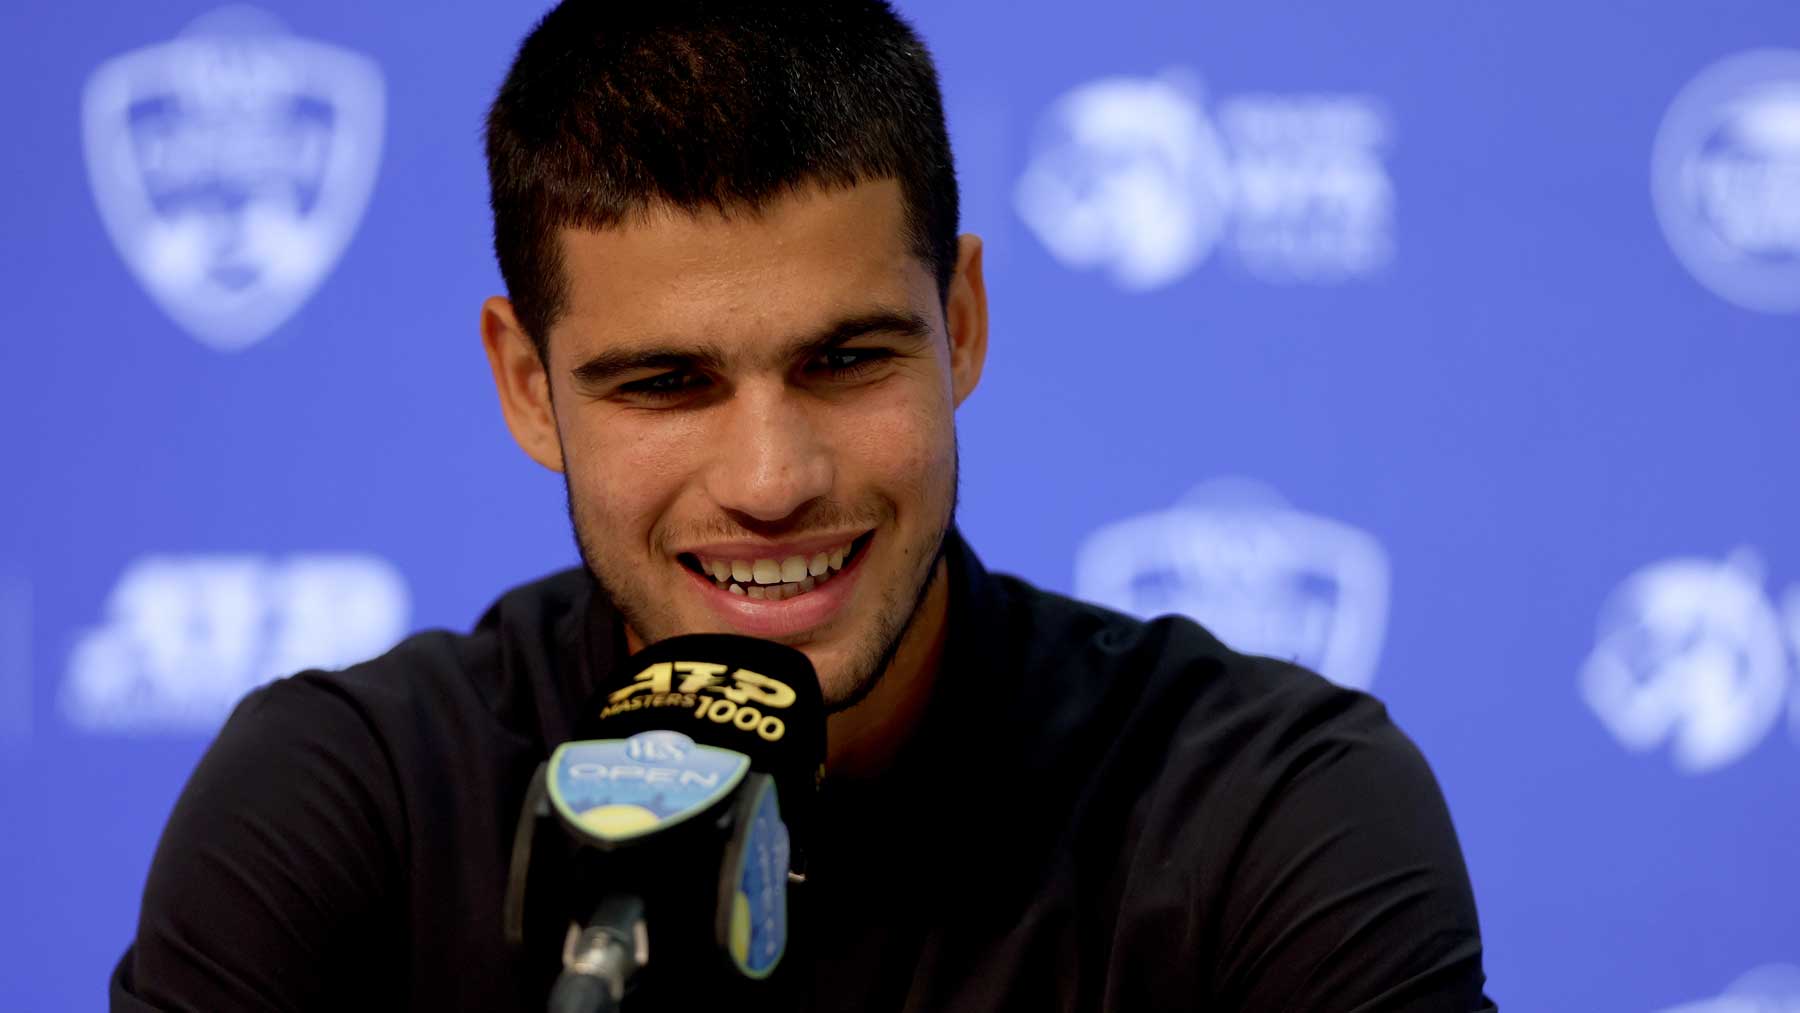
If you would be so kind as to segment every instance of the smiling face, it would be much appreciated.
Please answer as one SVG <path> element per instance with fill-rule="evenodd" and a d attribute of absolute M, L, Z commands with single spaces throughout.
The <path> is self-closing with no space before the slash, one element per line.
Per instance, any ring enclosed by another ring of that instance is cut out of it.
<path fill-rule="evenodd" d="M 527 453 L 566 476 L 571 514 L 585 561 L 625 619 L 634 647 L 685 632 L 731 632 L 781 641 L 803 649 L 818 670 L 827 703 L 841 708 L 863 697 L 901 637 L 933 636 L 942 623 L 943 595 L 931 593 L 956 494 L 955 409 L 979 379 L 987 322 L 978 240 L 965 236 L 948 300 L 907 242 L 899 186 L 887 180 L 847 188 L 806 188 L 752 213 L 657 209 L 614 229 L 565 231 L 560 239 L 567 294 L 542 365 L 504 300 L 489 300 L 483 330 L 510 427 Z"/>

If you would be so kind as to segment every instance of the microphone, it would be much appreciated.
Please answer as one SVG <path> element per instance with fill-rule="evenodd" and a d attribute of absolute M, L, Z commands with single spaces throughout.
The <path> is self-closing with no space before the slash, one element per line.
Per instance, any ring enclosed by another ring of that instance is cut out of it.
<path fill-rule="evenodd" d="M 618 1010 L 628 981 L 657 954 L 678 976 L 663 979 L 691 986 L 709 981 L 728 991 L 755 987 L 774 973 L 787 946 L 788 882 L 803 879 L 813 808 L 825 757 L 825 715 L 819 682 L 805 654 L 781 644 L 731 635 L 705 634 L 670 638 L 634 655 L 620 670 L 624 679 L 601 689 L 582 711 L 572 740 L 558 747 L 533 777 L 515 837 L 505 914 L 507 939 L 522 947 L 526 896 L 543 897 L 556 879 L 554 897 L 569 917 L 561 974 L 551 994 L 550 1009 L 557 1012 Z M 562 829 L 558 856 L 545 859 L 538 829 L 549 822 Z"/>

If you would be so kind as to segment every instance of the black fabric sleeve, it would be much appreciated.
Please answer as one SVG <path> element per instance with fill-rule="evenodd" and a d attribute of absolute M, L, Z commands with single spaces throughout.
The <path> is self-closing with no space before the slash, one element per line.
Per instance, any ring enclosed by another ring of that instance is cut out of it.
<path fill-rule="evenodd" d="M 393 944 L 405 942 L 392 916 L 400 850 L 395 828 L 401 811 L 391 764 L 356 703 L 326 681 L 302 675 L 256 690 L 238 706 L 200 762 L 173 809 L 148 874 L 135 944 L 114 982 L 114 1009 L 184 1011 L 323 1009 L 369 1005 L 370 971 L 389 960 L 405 961 Z M 121 1001 L 127 988 L 138 1004 Z"/>
<path fill-rule="evenodd" d="M 1245 804 L 1245 823 L 1225 881 L 1214 993 L 1228 1009 L 1247 1011 L 1331 1010 L 1370 1013 L 1470 1013 L 1494 1009 L 1482 992 L 1481 948 L 1476 913 L 1464 861 L 1439 787 L 1417 748 L 1388 720 L 1384 707 L 1365 695 L 1333 691 L 1294 723 L 1267 729 L 1252 750 L 1258 761 L 1238 767 L 1242 779 L 1225 789 Z"/>

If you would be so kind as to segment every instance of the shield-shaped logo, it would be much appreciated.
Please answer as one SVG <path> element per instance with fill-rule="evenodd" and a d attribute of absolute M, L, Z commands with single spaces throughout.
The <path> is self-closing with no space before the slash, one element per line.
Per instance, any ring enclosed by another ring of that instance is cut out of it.
<path fill-rule="evenodd" d="M 568 828 L 605 847 L 626 844 L 704 813 L 729 795 L 742 782 L 749 770 L 749 757 L 734 751 L 696 743 L 690 738 L 674 731 L 654 730 L 623 740 L 585 740 L 560 744 L 549 760 L 547 784 L 550 801 Z"/>
<path fill-rule="evenodd" d="M 1175 612 L 1196 619 L 1233 649 L 1295 661 L 1347 687 L 1367 688 L 1373 678 L 1385 630 L 1389 590 L 1389 566 L 1385 552 L 1373 537 L 1341 522 L 1296 511 L 1271 490 L 1248 480 L 1226 479 L 1202 484 L 1171 509 L 1133 518 L 1102 528 L 1087 539 L 1078 555 L 1075 584 L 1078 596 L 1143 618 Z"/>
<path fill-rule="evenodd" d="M 121 255 L 156 302 L 178 323 L 205 344 L 227 351 L 249 347 L 281 325 L 308 299 L 336 263 L 361 220 L 376 178 L 384 125 L 384 83 L 376 63 L 354 52 L 290 35 L 274 18 L 252 9 L 231 6 L 200 18 L 174 39 L 111 59 L 91 74 L 83 95 L 83 134 L 90 179 L 102 219 Z"/>

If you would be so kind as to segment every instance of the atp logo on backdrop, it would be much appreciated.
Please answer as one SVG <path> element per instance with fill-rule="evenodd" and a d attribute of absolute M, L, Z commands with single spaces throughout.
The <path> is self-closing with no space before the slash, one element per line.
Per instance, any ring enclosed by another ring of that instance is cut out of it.
<path fill-rule="evenodd" d="M 77 638 L 58 702 L 69 722 L 87 730 L 115 732 L 207 732 L 215 729 L 244 694 L 268 681 L 311 668 L 340 668 L 371 658 L 393 646 L 408 630 L 411 597 L 404 579 L 390 563 L 372 555 L 298 555 L 281 559 L 252 555 L 152 556 L 132 562 L 108 597 L 103 621 Z"/>
<path fill-rule="evenodd" d="M 1800 584 L 1787 589 L 1783 611 L 1765 591 L 1761 564 L 1750 551 L 1740 551 L 1725 559 L 1679 558 L 1652 564 L 1630 576 L 1603 604 L 1596 644 L 1579 674 L 1581 696 L 1619 743 L 1632 752 L 1649 752 L 1667 745 L 1676 768 L 1692 775 L 1720 769 L 1742 758 L 1768 735 L 1791 705 L 1795 710 L 1796 730 L 1800 732 L 1800 694 L 1789 695 L 1799 685 L 1792 665 L 1800 656 Z"/>
<path fill-rule="evenodd" d="M 1171 508 L 1120 521 L 1095 531 L 1078 549 L 1075 578 L 1076 596 L 1143 618 L 1175 612 L 1195 619 L 1236 650 L 1293 660 L 1347 686 L 1366 689 L 1373 679 L 1386 626 L 1390 572 L 1387 554 L 1372 536 L 1340 522 L 1294 510 L 1269 488 L 1245 479 L 1221 479 L 1202 484 Z"/>
<path fill-rule="evenodd" d="M 1029 227 L 1065 267 L 1104 269 L 1118 286 L 1135 292 L 1163 287 L 1185 278 L 1222 245 L 1248 273 L 1265 281 L 1327 284 L 1377 275 L 1393 258 L 1394 190 L 1383 156 L 1393 130 L 1380 103 L 1359 95 L 1244 95 L 1217 101 L 1210 114 L 1196 78 L 1177 70 L 1155 78 L 1109 77 L 1082 84 L 1057 100 L 1044 114 L 1029 162 L 1015 190 L 1015 208 Z"/>
<path fill-rule="evenodd" d="M 1753 969 L 1732 983 L 1720 996 L 1667 1008 L 1660 1013 L 1800 1013 L 1800 967 L 1786 964 L 1774 964 Z"/>
<path fill-rule="evenodd" d="M 274 18 L 249 8 L 230 6 L 198 19 L 174 39 L 123 54 L 98 67 L 87 80 L 82 102 L 83 135 L 90 181 L 102 220 L 121 256 L 153 299 L 182 327 L 207 345 L 227 352 L 251 346 L 281 325 L 311 296 L 342 255 L 361 219 L 375 182 L 383 134 L 385 92 L 382 74 L 373 61 L 350 51 L 288 34 Z"/>
<path fill-rule="evenodd" d="M 1653 148 L 1652 187 L 1655 209 L 1672 250 L 1696 278 L 1720 297 L 1746 308 L 1775 313 L 1800 312 L 1800 50 L 1761 50 L 1737 54 L 1706 69 L 1679 93 L 1662 122 Z"/>

